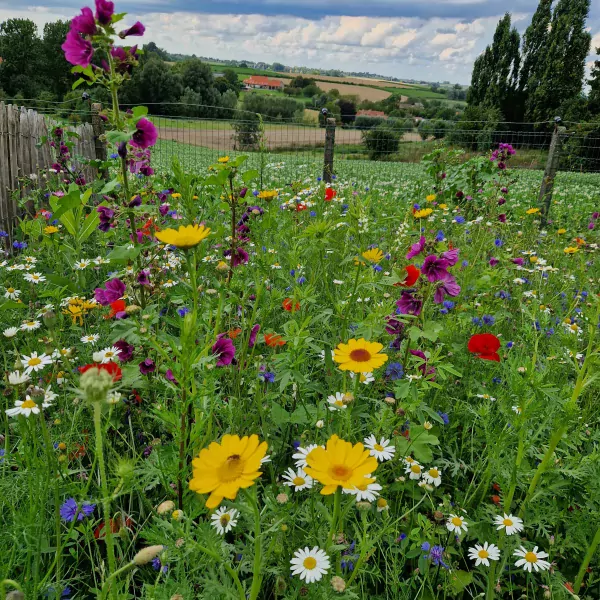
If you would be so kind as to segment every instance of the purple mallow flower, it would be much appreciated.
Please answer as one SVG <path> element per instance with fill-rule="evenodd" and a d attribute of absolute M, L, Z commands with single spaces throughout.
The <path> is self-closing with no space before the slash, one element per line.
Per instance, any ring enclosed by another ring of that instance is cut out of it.
<path fill-rule="evenodd" d="M 126 286 L 120 279 L 116 278 L 106 282 L 105 289 L 99 288 L 95 288 L 95 299 L 103 306 L 107 306 L 119 299 L 124 295 Z"/>
<path fill-rule="evenodd" d="M 438 257 L 434 255 L 429 255 L 422 264 L 422 274 L 426 276 L 429 282 L 432 283 L 439 281 L 449 281 L 452 277 L 446 269 L 453 264 L 449 259 Z"/>
<path fill-rule="evenodd" d="M 407 254 L 405 259 L 410 260 L 421 253 L 425 246 L 425 237 L 421 236 L 418 242 L 412 245 L 410 250 Z"/>
<path fill-rule="evenodd" d="M 130 144 L 135 147 L 144 149 L 155 145 L 158 137 L 157 129 L 152 122 L 142 117 L 136 124 L 136 130 L 132 137 Z"/>
<path fill-rule="evenodd" d="M 143 36 L 145 32 L 145 26 L 141 22 L 137 21 L 136 23 L 127 29 L 120 32 L 119 37 L 123 39 L 129 36 Z"/>
<path fill-rule="evenodd" d="M 114 3 L 110 1 L 106 0 L 95 0 L 96 10 L 96 18 L 101 25 L 107 25 L 111 23 L 114 10 Z"/>
<path fill-rule="evenodd" d="M 128 362 L 133 358 L 133 354 L 135 347 L 127 342 L 126 340 L 122 339 L 114 343 L 114 346 L 119 350 L 117 355 L 120 362 Z"/>
<path fill-rule="evenodd" d="M 412 293 L 410 292 L 403 292 L 400 299 L 396 303 L 398 310 L 401 314 L 408 314 L 416 316 L 420 315 L 423 303 L 421 299 Z"/>
<path fill-rule="evenodd" d="M 151 373 L 156 370 L 156 366 L 154 362 L 151 358 L 147 358 L 139 363 L 139 369 L 141 374 L 146 375 Z"/>
<path fill-rule="evenodd" d="M 85 68 L 89 66 L 94 52 L 92 45 L 89 41 L 83 39 L 75 30 L 71 29 L 68 33 L 64 43 L 63 43 L 61 47 L 64 52 L 66 60 L 73 65 L 80 66 Z"/>
<path fill-rule="evenodd" d="M 228 338 L 220 337 L 215 343 L 212 348 L 212 353 L 218 358 L 216 366 L 227 366 L 231 364 L 235 355 L 235 347 L 232 341 Z"/>

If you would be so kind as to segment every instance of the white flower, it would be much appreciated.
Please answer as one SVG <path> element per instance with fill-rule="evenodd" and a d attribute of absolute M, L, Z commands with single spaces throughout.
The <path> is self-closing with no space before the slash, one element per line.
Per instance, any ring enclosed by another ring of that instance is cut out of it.
<path fill-rule="evenodd" d="M 518 406 L 512 406 L 512 410 L 517 414 L 519 415 L 522 414 L 522 408 Z"/>
<path fill-rule="evenodd" d="M 25 366 L 25 373 L 29 375 L 32 371 L 36 372 L 43 369 L 48 365 L 52 364 L 52 358 L 44 353 L 38 356 L 37 352 L 33 352 L 30 356 L 24 355 L 21 357 L 21 361 Z"/>
<path fill-rule="evenodd" d="M 505 512 L 504 517 L 499 515 L 495 517 L 494 524 L 497 525 L 497 530 L 504 528 L 506 535 L 512 535 L 519 532 L 523 531 L 523 521 L 518 517 L 511 515 L 507 515 Z"/>
<path fill-rule="evenodd" d="M 119 403 L 121 399 L 122 394 L 118 392 L 114 391 L 109 393 L 106 399 L 106 403 L 114 405 Z"/>
<path fill-rule="evenodd" d="M 51 386 L 48 386 L 44 391 L 44 402 L 49 404 L 50 405 L 52 401 L 56 399 L 59 396 L 51 390 Z"/>
<path fill-rule="evenodd" d="M 22 373 L 18 371 L 15 371 L 8 374 L 8 381 L 10 385 L 17 386 L 26 383 L 30 380 L 30 376 L 28 374 Z"/>
<path fill-rule="evenodd" d="M 318 420 L 315 424 L 315 425 L 318 429 L 322 429 L 323 428 L 325 424 L 323 420 Z"/>
<path fill-rule="evenodd" d="M 38 283 L 46 281 L 46 278 L 39 273 L 27 273 L 24 275 L 24 279 L 29 282 L 33 284 L 38 284 Z"/>
<path fill-rule="evenodd" d="M 114 346 L 111 346 L 97 352 L 93 352 L 93 358 L 94 362 L 105 364 L 111 362 L 116 362 L 118 358 L 119 349 Z"/>
<path fill-rule="evenodd" d="M 95 345 L 95 344 L 99 339 L 99 334 L 92 334 L 81 337 L 81 341 L 85 344 L 90 343 L 91 345 Z"/>
<path fill-rule="evenodd" d="M 367 372 L 363 373 L 360 373 L 359 376 L 360 382 L 366 385 L 367 385 L 374 382 L 375 380 L 374 376 L 372 372 Z M 353 380 L 356 374 L 352 372 L 348 373 Z"/>
<path fill-rule="evenodd" d="M 426 430 L 430 430 L 433 428 L 433 424 L 429 421 L 425 421 L 423 424 L 424 429 Z"/>
<path fill-rule="evenodd" d="M 238 511 L 232 508 L 228 510 L 224 507 L 219 507 L 211 516 L 211 525 L 216 529 L 219 534 L 223 535 L 228 532 L 234 527 L 236 526 L 237 522 Z"/>
<path fill-rule="evenodd" d="M 477 394 L 476 396 L 479 398 L 488 400 L 493 402 L 496 401 L 496 397 L 492 397 L 488 394 Z"/>
<path fill-rule="evenodd" d="M 439 487 L 441 483 L 441 478 L 442 470 L 436 467 L 433 467 L 423 472 L 422 476 L 426 483 L 435 485 L 435 487 Z"/>
<path fill-rule="evenodd" d="M 301 468 L 303 469 L 308 466 L 306 461 L 306 457 L 319 445 L 315 444 L 311 444 L 306 447 L 298 447 L 296 452 L 292 456 L 293 459 L 295 459 L 295 464 L 297 468 Z"/>
<path fill-rule="evenodd" d="M 40 413 L 40 406 L 27 394 L 25 401 L 17 400 L 15 403 L 15 407 L 11 409 L 8 409 L 5 411 L 8 416 L 12 417 L 16 417 L 22 415 L 28 417 L 32 414 L 36 415 Z M 47 408 L 50 404 L 42 401 L 41 408 Z"/>
<path fill-rule="evenodd" d="M 490 565 L 490 560 L 498 561 L 500 557 L 500 552 L 498 547 L 493 544 L 488 544 L 488 542 L 484 542 L 484 545 L 477 544 L 473 547 L 469 548 L 469 558 L 476 561 L 475 566 L 482 564 L 488 568 Z"/>
<path fill-rule="evenodd" d="M 533 568 L 536 572 L 550 569 L 550 563 L 543 559 L 548 557 L 547 553 L 542 551 L 538 551 L 538 546 L 534 547 L 533 551 L 527 551 L 525 547 L 521 546 L 519 549 L 514 551 L 513 555 L 521 558 L 515 562 L 515 566 L 518 567 L 522 566 L 524 571 L 532 572 Z"/>
<path fill-rule="evenodd" d="M 36 264 L 38 259 L 32 256 L 27 256 L 25 257 L 24 258 L 25 262 L 31 264 Z"/>
<path fill-rule="evenodd" d="M 463 532 L 467 532 L 468 528 L 467 529 L 467 524 L 463 517 L 453 514 L 451 514 L 449 519 L 446 524 L 447 529 L 451 532 L 453 532 L 459 535 Z"/>
<path fill-rule="evenodd" d="M 102 265 L 103 264 L 108 264 L 110 263 L 110 259 L 106 259 L 101 257 L 102 256 L 99 256 L 94 259 L 93 260 L 94 264 L 98 266 Z"/>
<path fill-rule="evenodd" d="M 371 483 L 366 483 L 370 479 L 374 478 L 369 474 L 365 476 L 365 483 L 361 484 L 352 488 L 343 488 L 343 492 L 347 494 L 351 494 L 356 496 L 356 502 L 366 501 L 370 502 L 374 502 L 380 494 L 379 492 L 382 490 L 382 486 L 374 481 Z"/>
<path fill-rule="evenodd" d="M 390 443 L 390 440 L 386 440 L 383 436 L 378 443 L 374 435 L 371 435 L 363 440 L 366 448 L 370 450 L 370 455 L 375 457 L 380 462 L 391 460 L 395 453 L 395 446 Z"/>
<path fill-rule="evenodd" d="M 18 299 L 21 293 L 21 291 L 11 287 L 7 287 L 5 292 L 4 297 L 8 299 L 14 300 Z"/>
<path fill-rule="evenodd" d="M 341 392 L 338 392 L 334 395 L 328 396 L 327 400 L 329 404 L 329 410 L 332 411 L 342 410 L 347 408 L 343 401 L 345 394 Z"/>
<path fill-rule="evenodd" d="M 14 327 L 9 327 L 11 328 L 8 328 L 3 331 L 3 335 L 8 338 L 11 338 L 15 336 L 18 332 L 18 328 Z"/>
<path fill-rule="evenodd" d="M 294 487 L 294 491 L 300 491 L 306 489 L 310 489 L 313 484 L 313 479 L 308 475 L 300 468 L 295 472 L 292 468 L 288 468 L 283 477 L 285 486 Z"/>
<path fill-rule="evenodd" d="M 178 284 L 178 282 L 170 279 L 163 283 L 162 286 L 164 288 L 169 288 L 173 287 Z"/>
<path fill-rule="evenodd" d="M 419 480 L 422 475 L 422 467 L 418 462 L 414 461 L 412 463 L 406 466 L 405 473 L 409 474 L 409 478 L 413 480 Z"/>
<path fill-rule="evenodd" d="M 330 566 L 330 560 L 327 553 L 315 545 L 310 551 L 308 547 L 297 550 L 294 554 L 294 558 L 291 559 L 291 567 L 292 575 L 299 575 L 300 579 L 308 583 L 312 583 L 320 580 L 324 575 L 328 573 Z"/>
<path fill-rule="evenodd" d="M 87 268 L 90 264 L 91 261 L 88 259 L 80 259 L 75 263 L 74 268 L 77 270 L 83 270 Z"/>
<path fill-rule="evenodd" d="M 41 321 L 25 321 L 19 328 L 23 331 L 29 331 L 38 329 L 41 325 Z"/>
<path fill-rule="evenodd" d="M 344 281 L 335 279 L 334 278 L 333 283 L 336 285 L 343 285 L 344 283 Z"/>

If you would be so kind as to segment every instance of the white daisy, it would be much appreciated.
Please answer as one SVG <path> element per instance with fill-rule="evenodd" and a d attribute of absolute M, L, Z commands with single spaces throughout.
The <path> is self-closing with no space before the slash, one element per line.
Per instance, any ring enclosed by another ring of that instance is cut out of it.
<path fill-rule="evenodd" d="M 36 264 L 38 259 L 32 256 L 27 256 L 25 257 L 24 258 L 25 262 L 31 264 Z"/>
<path fill-rule="evenodd" d="M 405 473 L 409 474 L 409 478 L 413 480 L 419 480 L 423 474 L 423 470 L 421 466 L 418 462 L 415 461 L 411 464 L 406 466 Z"/>
<path fill-rule="evenodd" d="M 377 508 L 377 512 L 382 512 L 387 511 L 389 510 L 389 506 L 388 501 L 381 497 L 380 496 L 377 500 L 376 506 Z"/>
<path fill-rule="evenodd" d="M 48 365 L 52 364 L 52 358 L 44 353 L 38 356 L 37 352 L 33 352 L 30 356 L 24 355 L 20 358 L 25 367 L 25 373 L 28 374 L 39 371 L 43 369 Z"/>
<path fill-rule="evenodd" d="M 114 405 L 119 403 L 121 399 L 122 394 L 118 392 L 114 391 L 109 393 L 106 399 L 106 403 Z"/>
<path fill-rule="evenodd" d="M 451 532 L 455 533 L 459 536 L 463 531 L 466 532 L 468 531 L 467 523 L 464 518 L 454 514 L 451 514 L 449 519 L 446 524 L 447 529 Z"/>
<path fill-rule="evenodd" d="M 491 396 L 488 394 L 477 394 L 476 396 L 479 398 L 491 401 L 496 401 L 496 398 Z"/>
<path fill-rule="evenodd" d="M 25 400 L 16 400 L 14 408 L 5 411 L 8 416 L 15 417 L 21 415 L 28 417 L 32 414 L 36 415 L 40 413 L 40 407 L 28 394 Z M 47 408 L 50 404 L 42 401 L 41 408 Z"/>
<path fill-rule="evenodd" d="M 482 564 L 488 568 L 490 565 L 490 560 L 498 561 L 500 557 L 500 550 L 496 545 L 490 544 L 486 541 L 483 546 L 477 544 L 473 547 L 469 548 L 468 554 L 471 559 L 476 561 L 475 566 Z"/>
<path fill-rule="evenodd" d="M 382 486 L 376 482 L 366 483 L 366 481 L 374 478 L 369 474 L 365 476 L 365 483 L 358 485 L 351 489 L 347 488 L 342 489 L 343 493 L 355 495 L 356 497 L 356 502 L 366 501 L 369 502 L 374 502 L 380 494 L 379 492 L 382 490 Z"/>
<path fill-rule="evenodd" d="M 39 273 L 27 273 L 24 275 L 24 279 L 29 282 L 33 284 L 38 284 L 42 282 L 46 281 L 46 278 Z"/>
<path fill-rule="evenodd" d="M 380 463 L 392 459 L 395 453 L 395 446 L 388 440 L 386 440 L 383 436 L 378 443 L 374 435 L 371 435 L 363 440 L 366 448 L 370 450 L 370 454 L 376 458 Z"/>
<path fill-rule="evenodd" d="M 169 279 L 164 283 L 163 282 L 162 287 L 165 288 L 170 288 L 175 286 L 179 282 Z"/>
<path fill-rule="evenodd" d="M 74 264 L 74 268 L 77 270 L 83 270 L 87 268 L 90 264 L 90 259 L 80 259 Z"/>
<path fill-rule="evenodd" d="M 308 475 L 300 468 L 296 471 L 290 468 L 289 467 L 283 476 L 285 486 L 294 487 L 294 491 L 300 491 L 306 489 L 310 489 L 313 484 L 313 479 Z"/>
<path fill-rule="evenodd" d="M 372 372 L 366 372 L 364 373 L 360 373 L 359 376 L 360 382 L 366 385 L 367 385 L 374 382 L 375 378 Z M 353 380 L 356 374 L 352 372 L 348 373 Z"/>
<path fill-rule="evenodd" d="M 431 468 L 423 472 L 422 476 L 426 483 L 432 484 L 436 487 L 439 487 L 441 483 L 441 478 L 442 470 L 436 467 L 431 467 Z"/>
<path fill-rule="evenodd" d="M 38 329 L 41 325 L 41 321 L 25 321 L 19 328 L 23 331 L 30 331 Z"/>
<path fill-rule="evenodd" d="M 532 568 L 536 572 L 550 569 L 550 563 L 543 559 L 548 557 L 547 553 L 542 551 L 538 551 L 538 546 L 534 547 L 533 551 L 527 551 L 525 547 L 521 546 L 519 549 L 514 551 L 513 555 L 521 558 L 514 563 L 517 568 L 522 566 L 524 571 L 532 572 Z"/>
<path fill-rule="evenodd" d="M 102 265 L 103 264 L 109 264 L 111 260 L 103 258 L 99 256 L 94 259 L 93 260 L 94 264 L 98 266 Z"/>
<path fill-rule="evenodd" d="M 333 283 L 336 285 L 343 285 L 344 283 L 344 281 L 335 279 L 334 278 Z"/>
<path fill-rule="evenodd" d="M 313 450 L 319 446 L 316 444 L 311 444 L 306 447 L 298 447 L 296 451 L 292 456 L 293 460 L 294 458 L 296 467 L 304 469 L 308 466 L 306 460 L 307 456 Z"/>
<path fill-rule="evenodd" d="M 81 341 L 85 344 L 90 343 L 88 344 L 94 345 L 99 339 L 99 334 L 92 334 L 81 337 Z"/>
<path fill-rule="evenodd" d="M 518 406 L 512 406 L 512 410 L 517 414 L 519 415 L 522 414 L 522 408 Z"/>
<path fill-rule="evenodd" d="M 291 560 L 291 567 L 292 575 L 299 575 L 300 579 L 308 583 L 312 583 L 320 580 L 324 575 L 328 573 L 330 566 L 330 560 L 327 553 L 315 545 L 310 551 L 308 547 L 297 550 Z"/>
<path fill-rule="evenodd" d="M 211 525 L 216 529 L 219 534 L 223 535 L 231 530 L 237 523 L 238 512 L 235 508 L 227 509 L 224 507 L 219 507 L 211 516 Z"/>
<path fill-rule="evenodd" d="M 93 352 L 93 358 L 94 362 L 99 363 L 105 364 L 111 362 L 116 362 L 120 351 L 117 347 L 111 346 L 97 352 Z"/>
<path fill-rule="evenodd" d="M 5 292 L 4 297 L 8 299 L 14 300 L 18 299 L 21 293 L 21 291 L 17 289 L 11 287 L 7 287 Z"/>
<path fill-rule="evenodd" d="M 523 531 L 524 528 L 522 519 L 519 518 L 512 515 L 508 515 L 505 513 L 503 517 L 499 515 L 495 517 L 494 524 L 497 525 L 497 530 L 504 528 L 506 535 L 512 535 L 519 532 Z"/>
<path fill-rule="evenodd" d="M 30 380 L 30 376 L 28 374 L 22 373 L 18 371 L 15 371 L 8 374 L 8 380 L 9 384 L 14 386 L 21 385 L 26 383 Z"/>
<path fill-rule="evenodd" d="M 11 338 L 18 334 L 19 329 L 15 327 L 9 327 L 3 331 L 3 335 L 8 338 Z"/>
<path fill-rule="evenodd" d="M 329 404 L 329 410 L 332 411 L 342 410 L 347 408 L 343 401 L 345 396 L 345 394 L 341 392 L 336 392 L 335 395 L 328 396 L 327 400 Z"/>
<path fill-rule="evenodd" d="M 59 395 L 52 391 L 51 386 L 48 386 L 44 391 L 44 402 L 49 404 L 58 397 L 58 396 Z"/>

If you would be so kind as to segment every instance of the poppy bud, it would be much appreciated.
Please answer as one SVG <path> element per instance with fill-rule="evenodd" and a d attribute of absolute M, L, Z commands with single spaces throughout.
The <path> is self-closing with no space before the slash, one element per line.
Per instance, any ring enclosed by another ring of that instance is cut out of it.
<path fill-rule="evenodd" d="M 150 562 L 160 554 L 165 548 L 161 545 L 153 545 L 145 548 L 141 550 L 134 556 L 133 561 L 137 566 L 141 566 L 146 564 Z"/>

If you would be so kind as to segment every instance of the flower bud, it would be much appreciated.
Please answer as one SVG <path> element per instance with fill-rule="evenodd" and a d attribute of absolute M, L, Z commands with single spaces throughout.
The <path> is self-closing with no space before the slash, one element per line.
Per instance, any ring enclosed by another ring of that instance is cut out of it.
<path fill-rule="evenodd" d="M 141 550 L 134 556 L 133 561 L 137 566 L 141 566 L 146 564 L 150 562 L 160 554 L 163 550 L 165 546 L 159 545 L 154 545 L 145 548 Z"/>
<path fill-rule="evenodd" d="M 315 425 L 318 429 L 322 429 L 324 426 L 324 421 L 322 420 L 318 420 Z"/>
<path fill-rule="evenodd" d="M 53 329 L 56 324 L 57 318 L 56 320 L 56 315 L 53 311 L 49 310 L 45 312 L 44 312 L 42 316 L 42 319 L 45 325 L 48 329 Z"/>
<path fill-rule="evenodd" d="M 356 508 L 361 511 L 368 511 L 372 508 L 372 504 L 369 502 L 365 501 L 361 501 L 356 503 Z"/>
<path fill-rule="evenodd" d="M 141 310 L 141 307 L 137 305 L 133 304 L 130 305 L 129 305 L 125 308 L 125 312 L 128 314 L 133 314 Z"/>
<path fill-rule="evenodd" d="M 344 579 L 338 576 L 333 576 L 331 580 L 331 585 L 334 591 L 341 593 L 345 591 L 346 587 L 346 583 L 345 583 Z"/>
<path fill-rule="evenodd" d="M 88 401 L 92 403 L 97 402 L 105 402 L 107 395 L 113 384 L 113 376 L 105 370 L 96 368 L 90 368 L 80 376 L 80 390 Z"/>
<path fill-rule="evenodd" d="M 160 515 L 168 513 L 174 510 L 175 506 L 174 502 L 169 500 L 167 500 L 158 505 L 156 512 Z"/>

